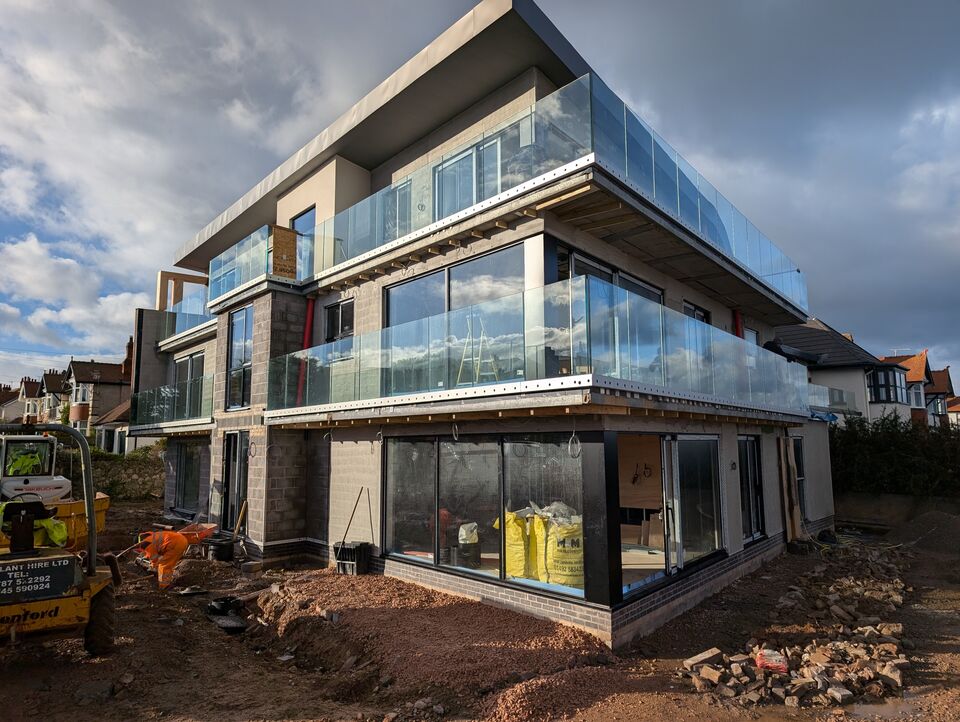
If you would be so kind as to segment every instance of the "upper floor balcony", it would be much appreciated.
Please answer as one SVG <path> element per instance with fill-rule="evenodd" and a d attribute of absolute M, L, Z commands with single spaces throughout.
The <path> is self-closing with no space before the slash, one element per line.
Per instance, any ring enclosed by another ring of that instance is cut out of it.
<path fill-rule="evenodd" d="M 548 182 L 570 170 L 596 164 L 656 209 L 800 311 L 807 312 L 806 283 L 797 266 L 706 179 L 594 75 L 586 75 L 538 101 L 529 108 L 423 166 L 340 213 L 317 224 L 313 236 L 302 234 L 293 239 L 296 268 L 279 274 L 302 281 L 444 227 L 497 204 L 537 182 Z M 210 299 L 216 298 L 253 279 L 271 273 L 271 237 L 279 229 L 265 226 L 210 262 Z"/>
<path fill-rule="evenodd" d="M 810 383 L 809 388 L 809 404 L 811 408 L 821 411 L 844 414 L 857 413 L 855 398 L 850 391 Z"/>
<path fill-rule="evenodd" d="M 161 341 L 197 327 L 212 320 L 213 316 L 207 308 L 207 287 L 202 287 L 203 291 L 185 298 L 167 309 L 163 319 L 163 325 L 159 337 Z"/>
<path fill-rule="evenodd" d="M 165 424 L 198 420 L 207 420 L 212 417 L 213 403 L 213 375 L 206 375 L 175 384 L 160 387 L 132 394 L 131 401 L 130 422 L 131 426 L 159 426 Z"/>
<path fill-rule="evenodd" d="M 268 412 L 335 405 L 337 411 L 366 401 L 390 398 L 394 403 L 431 401 L 453 393 L 475 388 L 480 395 L 539 390 L 534 381 L 561 379 L 652 395 L 804 416 L 808 414 L 807 369 L 774 353 L 593 276 L 579 277 L 275 358 L 269 364 Z"/>

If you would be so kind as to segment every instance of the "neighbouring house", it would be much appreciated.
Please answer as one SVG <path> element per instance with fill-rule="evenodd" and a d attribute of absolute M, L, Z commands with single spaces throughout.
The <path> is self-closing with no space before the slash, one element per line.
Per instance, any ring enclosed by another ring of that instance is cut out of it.
<path fill-rule="evenodd" d="M 885 361 L 898 364 L 907 369 L 906 379 L 908 386 L 908 394 L 912 419 L 917 423 L 930 426 L 938 426 L 946 416 L 946 399 L 954 394 L 948 368 L 936 371 L 932 370 L 928 359 L 929 352 L 927 348 L 918 353 L 910 355 L 898 355 L 883 357 Z"/>
<path fill-rule="evenodd" d="M 812 318 L 803 323 L 777 327 L 776 332 L 777 340 L 784 345 L 814 356 L 808 364 L 809 381 L 814 385 L 813 396 L 818 399 L 817 408 L 836 413 L 841 419 L 846 416 L 859 416 L 871 421 L 890 414 L 907 421 L 911 414 L 907 388 L 907 369 L 894 362 L 878 358 L 855 342 L 852 334 L 839 332 L 820 319 Z"/>
<path fill-rule="evenodd" d="M 61 419 L 61 409 L 64 404 L 68 403 L 71 390 L 69 385 L 68 372 L 64 370 L 48 369 L 42 374 L 40 382 L 40 400 L 38 422 L 43 423 L 59 423 Z"/>
<path fill-rule="evenodd" d="M 159 439 L 139 436 L 130 437 L 129 433 L 131 400 L 127 398 L 117 406 L 103 414 L 91 425 L 94 430 L 95 445 L 102 450 L 119 455 L 123 455 L 136 449 L 154 444 Z"/>
<path fill-rule="evenodd" d="M 960 426 L 960 397 L 955 396 L 947 400 L 947 414 L 949 422 L 955 426 Z"/>
<path fill-rule="evenodd" d="M 7 423 L 12 423 L 18 421 L 22 418 L 23 409 L 23 405 L 20 398 L 20 388 L 14 388 L 8 384 L 0 384 L 0 421 Z"/>
<path fill-rule="evenodd" d="M 100 417 L 116 407 L 129 398 L 133 344 L 132 336 L 127 345 L 127 350 L 124 362 L 118 363 L 71 360 L 67 372 L 70 397 L 69 421 L 70 425 L 88 435 L 92 434 L 92 426 Z"/>
<path fill-rule="evenodd" d="M 22 422 L 26 424 L 37 423 L 40 413 L 40 407 L 41 399 L 40 395 L 41 381 L 28 377 L 23 377 L 20 383 L 18 395 L 18 400 L 21 405 Z"/>
<path fill-rule="evenodd" d="M 931 370 L 932 381 L 924 387 L 924 393 L 928 415 L 928 421 L 932 427 L 949 423 L 948 408 L 948 401 L 955 397 L 949 365 L 943 369 L 937 370 Z"/>
<path fill-rule="evenodd" d="M 628 106 L 529 0 L 485 0 L 179 248 L 172 262 L 183 271 L 159 273 L 155 309 L 137 309 L 129 435 L 168 438 L 165 508 L 186 519 L 197 514 L 243 536 L 250 553 L 268 565 L 305 557 L 329 562 L 340 539 L 372 544 L 372 570 L 580 626 L 619 647 L 783 552 L 786 542 L 833 526 L 833 499 L 826 423 L 814 418 L 807 368 L 768 348 L 777 327 L 807 322 L 806 280 L 795 264 Z"/>

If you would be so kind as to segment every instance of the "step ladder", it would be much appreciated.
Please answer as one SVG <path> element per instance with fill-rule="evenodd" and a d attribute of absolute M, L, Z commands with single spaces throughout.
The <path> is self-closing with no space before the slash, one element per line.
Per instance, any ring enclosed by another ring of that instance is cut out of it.
<path fill-rule="evenodd" d="M 468 386 L 500 381 L 500 375 L 495 356 L 487 350 L 487 357 L 484 358 L 484 348 L 488 343 L 484 324 L 481 314 L 473 313 L 467 319 L 467 332 L 457 378 L 456 386 Z M 473 345 L 475 326 L 479 326 L 479 336 L 475 349 Z M 472 373 L 467 372 L 466 368 L 469 360 Z"/>

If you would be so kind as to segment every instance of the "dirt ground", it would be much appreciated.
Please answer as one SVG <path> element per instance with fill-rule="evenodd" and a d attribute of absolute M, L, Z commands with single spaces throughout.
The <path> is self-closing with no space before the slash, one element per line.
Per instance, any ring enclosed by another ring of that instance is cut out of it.
<path fill-rule="evenodd" d="M 791 720 L 840 719 L 960 720 L 960 567 L 957 556 L 938 550 L 915 554 L 904 581 L 910 586 L 903 606 L 894 616 L 912 642 L 905 697 L 880 704 L 858 704 L 838 710 L 726 706 L 696 692 L 676 674 L 682 660 L 715 645 L 728 653 L 740 652 L 746 639 L 804 640 L 815 631 L 774 611 L 778 600 L 799 577 L 825 561 L 818 555 L 784 555 L 660 629 L 617 658 L 581 631 L 381 577 L 342 577 L 323 570 L 299 569 L 270 572 L 256 579 L 243 579 L 230 564 L 188 559 L 178 571 L 176 586 L 199 585 L 210 593 L 189 598 L 156 591 L 156 579 L 124 563 L 125 583 L 117 595 L 121 634 L 115 652 L 102 658 L 87 657 L 77 639 L 0 649 L 4 719 L 336 720 L 359 719 L 549 720 Z M 118 503 L 111 509 L 101 547 L 116 550 L 126 547 L 162 513 L 159 505 Z M 219 629 L 206 615 L 209 600 L 226 595 L 247 599 L 242 617 L 250 630 L 234 637 Z M 828 574 L 841 574 L 843 565 L 827 560 Z"/>

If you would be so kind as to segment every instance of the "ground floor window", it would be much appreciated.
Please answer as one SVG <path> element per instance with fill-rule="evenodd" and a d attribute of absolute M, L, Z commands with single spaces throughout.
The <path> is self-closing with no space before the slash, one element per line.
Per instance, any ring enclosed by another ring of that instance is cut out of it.
<path fill-rule="evenodd" d="M 722 522 L 720 500 L 719 461 L 719 443 L 717 439 L 686 438 L 680 437 L 676 443 L 677 457 L 677 504 L 679 509 L 682 562 L 686 564 L 719 550 L 722 542 Z"/>
<path fill-rule="evenodd" d="M 248 470 L 250 449 L 249 431 L 244 431 L 225 433 L 224 440 L 223 490 L 221 529 L 233 531 L 240 522 L 242 528 L 237 531 L 243 531 L 246 527 L 246 521 L 241 522 L 239 516 L 247 495 Z"/>
<path fill-rule="evenodd" d="M 583 595 L 584 582 L 582 497 L 583 483 L 579 444 L 562 433 L 484 437 L 388 439 L 386 452 L 385 547 L 389 552 L 428 562 L 579 596 Z"/>
<path fill-rule="evenodd" d="M 666 519 L 664 512 L 664 478 L 662 458 L 662 440 L 659 435 L 619 434 L 618 439 L 618 456 L 622 585 L 625 593 L 662 576 L 667 572 Z"/>
<path fill-rule="evenodd" d="M 752 541 L 764 536 L 764 520 L 761 467 L 760 462 L 760 440 L 756 437 L 739 437 L 738 442 L 738 463 L 740 479 L 740 496 L 743 540 Z"/>

